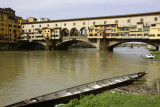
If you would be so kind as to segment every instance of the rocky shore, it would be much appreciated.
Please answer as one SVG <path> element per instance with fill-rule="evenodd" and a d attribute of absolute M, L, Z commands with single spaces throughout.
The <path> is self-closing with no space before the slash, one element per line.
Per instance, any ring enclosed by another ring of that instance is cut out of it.
<path fill-rule="evenodd" d="M 154 95 L 152 96 L 158 95 L 158 93 L 156 89 L 152 88 L 142 84 L 136 83 L 135 83 L 125 86 L 120 87 L 112 90 L 110 91 L 116 91 L 117 92 L 124 93 L 128 94 L 126 93 L 135 94 L 139 94 L 150 95 Z"/>
<path fill-rule="evenodd" d="M 68 104 L 62 105 L 57 106 L 60 107 L 107 107 L 142 107 L 160 107 L 160 93 L 157 92 L 156 89 L 146 86 L 143 84 L 138 83 L 134 83 L 126 86 L 122 86 L 105 92 L 100 94 L 94 95 L 92 94 L 88 96 L 83 96 L 83 97 L 79 99 L 75 99 L 71 100 Z"/>

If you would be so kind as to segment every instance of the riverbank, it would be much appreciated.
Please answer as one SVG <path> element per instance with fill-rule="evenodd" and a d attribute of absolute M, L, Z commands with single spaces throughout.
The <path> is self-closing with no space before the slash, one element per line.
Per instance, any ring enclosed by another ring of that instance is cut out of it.
<path fill-rule="evenodd" d="M 160 60 L 160 51 L 153 51 L 150 53 L 156 57 L 156 58 Z"/>
<path fill-rule="evenodd" d="M 68 104 L 59 107 L 107 107 L 105 106 L 111 107 L 109 106 L 116 107 L 120 106 L 127 107 L 152 107 L 150 106 L 159 107 L 160 105 L 160 92 L 158 95 L 158 93 L 155 89 L 142 85 L 136 84 L 132 84 L 132 85 L 120 87 L 121 88 L 114 89 L 110 91 L 105 92 L 97 95 L 91 95 L 83 97 L 80 100 L 76 99 L 71 100 Z"/>
<path fill-rule="evenodd" d="M 146 48 L 147 50 L 152 51 L 156 51 L 156 49 L 152 48 Z"/>
<path fill-rule="evenodd" d="M 160 60 L 160 51 L 156 51 L 156 49 L 150 48 L 145 48 L 148 50 L 153 52 L 150 53 L 156 57 L 156 58 Z"/>

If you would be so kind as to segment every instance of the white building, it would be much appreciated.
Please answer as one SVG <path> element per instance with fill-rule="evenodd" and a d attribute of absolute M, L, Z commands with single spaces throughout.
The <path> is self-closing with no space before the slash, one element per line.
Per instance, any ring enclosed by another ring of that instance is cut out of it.
<path fill-rule="evenodd" d="M 47 18 L 41 18 L 37 20 L 38 22 L 43 21 L 51 21 Z"/>

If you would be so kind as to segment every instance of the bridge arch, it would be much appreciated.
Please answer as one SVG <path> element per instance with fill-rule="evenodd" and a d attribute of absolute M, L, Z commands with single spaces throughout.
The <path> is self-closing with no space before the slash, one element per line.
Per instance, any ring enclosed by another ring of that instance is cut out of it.
<path fill-rule="evenodd" d="M 154 43 L 147 40 L 118 40 L 120 41 L 116 40 L 118 41 L 110 41 L 108 45 L 108 50 L 113 51 L 113 48 L 123 43 L 132 42 L 139 42 L 146 43 L 150 45 L 155 46 L 158 50 L 159 46 L 159 45 Z"/>
<path fill-rule="evenodd" d="M 46 48 L 45 43 L 41 42 L 22 42 L 18 43 L 16 48 L 19 50 L 45 50 Z"/>
<path fill-rule="evenodd" d="M 60 43 L 56 45 L 56 50 L 68 50 L 69 46 L 70 46 L 75 43 L 79 42 L 83 42 L 96 48 L 96 46 L 95 45 L 88 42 L 89 41 L 79 40 L 67 40 L 69 41 L 65 41 Z"/>
<path fill-rule="evenodd" d="M 63 28 L 62 31 L 62 37 L 70 36 L 69 35 L 69 29 L 67 28 Z"/>
<path fill-rule="evenodd" d="M 80 36 L 87 36 L 88 32 L 88 29 L 86 27 L 82 27 L 80 30 Z"/>
<path fill-rule="evenodd" d="M 72 28 L 70 31 L 70 36 L 79 36 L 78 29 L 76 28 Z"/>

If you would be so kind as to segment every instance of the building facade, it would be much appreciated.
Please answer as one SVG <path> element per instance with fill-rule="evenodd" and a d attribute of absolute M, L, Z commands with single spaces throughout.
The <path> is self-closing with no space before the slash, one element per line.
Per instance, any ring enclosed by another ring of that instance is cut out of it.
<path fill-rule="evenodd" d="M 59 37 L 61 29 L 59 28 L 54 28 L 56 29 L 52 28 L 44 28 L 43 27 L 42 32 L 43 37 L 41 38 L 46 39 L 60 39 L 60 35 Z M 34 34 L 33 33 L 33 35 L 34 35 Z"/>
<path fill-rule="evenodd" d="M 15 11 L 10 8 L 0 8 L 0 43 L 17 43 L 20 38 L 22 30 L 21 25 L 22 22 L 26 22 L 27 21 L 23 21 L 22 18 L 15 16 Z"/>
<path fill-rule="evenodd" d="M 47 18 L 41 18 L 37 20 L 38 22 L 43 21 L 49 21 L 49 19 Z"/>
<path fill-rule="evenodd" d="M 151 38 L 150 33 L 151 32 L 153 33 L 151 34 L 158 33 L 158 32 L 153 31 L 155 30 L 150 31 L 150 26 L 145 26 L 143 22 L 137 22 L 137 25 L 133 26 L 127 26 L 129 27 L 123 26 L 125 27 L 119 27 L 118 24 L 112 24 L 100 25 L 96 25 L 93 27 L 92 27 L 88 30 L 89 34 L 88 33 L 88 38 L 118 38 L 116 39 L 125 38 L 132 38 L 137 39 L 135 38 L 139 39 L 137 38 L 149 39 Z M 156 34 L 154 37 L 155 40 L 155 38 L 158 39 L 160 39 L 156 37 L 158 36 Z M 156 29 L 154 28 L 153 28 L 151 29 Z M 152 37 L 153 39 L 153 36 Z"/>
<path fill-rule="evenodd" d="M 105 36 L 112 37 L 117 37 L 117 35 L 125 37 L 129 36 L 132 37 L 139 37 L 142 35 L 149 36 L 149 30 L 148 30 L 153 23 L 160 23 L 160 12 L 152 12 L 150 13 L 131 14 L 125 15 L 108 16 L 100 17 L 80 18 L 74 19 L 54 20 L 48 21 L 32 22 L 22 23 L 23 34 L 25 35 L 30 34 L 31 31 L 33 35 L 37 28 L 38 29 L 42 30 L 44 28 L 59 28 L 62 30 L 57 34 L 60 34 L 59 37 L 74 36 L 86 36 L 90 39 L 95 38 L 100 38 L 104 37 L 102 29 L 105 27 L 107 27 L 105 31 L 106 32 Z M 160 39 L 155 36 L 154 38 L 155 39 Z M 42 33 L 39 33 L 39 35 L 43 36 Z M 98 26 L 96 25 L 100 25 L 104 27 L 102 27 Z"/>
<path fill-rule="evenodd" d="M 150 28 L 150 39 L 156 39 L 154 38 L 160 39 L 160 23 L 156 23 L 158 24 L 152 24 Z"/>
<path fill-rule="evenodd" d="M 27 20 L 29 22 L 36 22 L 38 20 L 36 18 L 32 17 L 28 17 Z"/>

